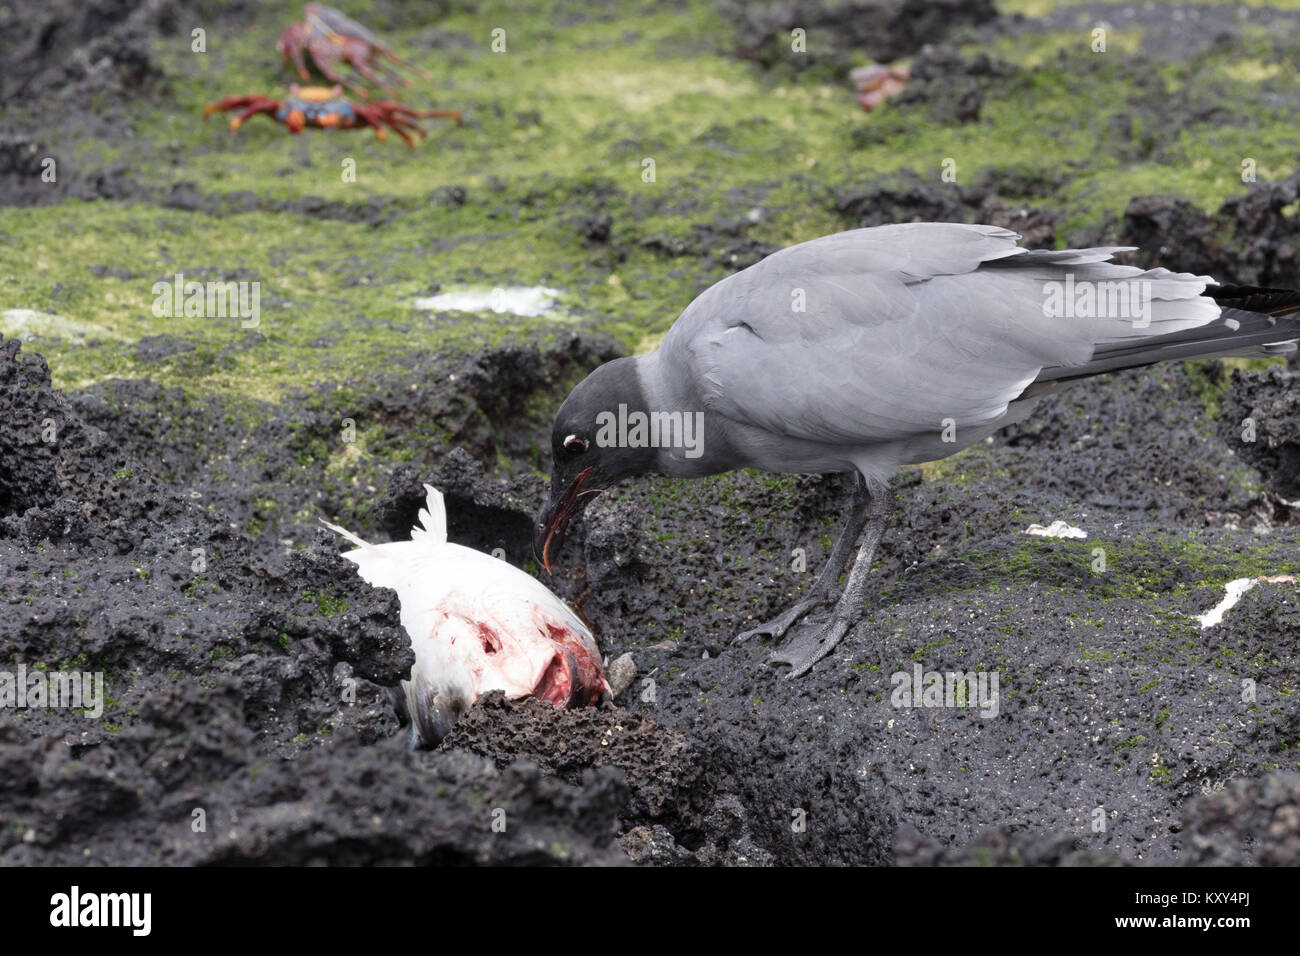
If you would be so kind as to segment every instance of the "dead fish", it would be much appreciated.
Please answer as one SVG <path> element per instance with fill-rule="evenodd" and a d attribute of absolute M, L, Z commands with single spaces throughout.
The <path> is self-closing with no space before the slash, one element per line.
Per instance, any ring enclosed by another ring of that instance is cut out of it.
<path fill-rule="evenodd" d="M 374 545 L 323 519 L 322 523 L 358 547 L 342 556 L 355 563 L 360 577 L 372 586 L 392 588 L 399 596 L 401 622 L 412 641 L 416 662 L 402 688 L 411 720 L 412 746 L 436 745 L 481 694 L 498 689 L 511 698 L 535 696 L 560 707 L 592 705 L 609 689 L 593 634 L 584 622 L 558 597 L 536 579 L 499 558 L 448 541 L 443 494 L 426 483 L 427 500 L 410 540 Z"/>

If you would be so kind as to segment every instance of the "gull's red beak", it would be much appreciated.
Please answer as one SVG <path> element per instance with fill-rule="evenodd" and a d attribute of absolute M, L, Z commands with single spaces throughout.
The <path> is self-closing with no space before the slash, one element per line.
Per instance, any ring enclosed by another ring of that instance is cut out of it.
<path fill-rule="evenodd" d="M 581 488 L 593 471 L 591 466 L 579 473 L 562 497 L 558 500 L 554 489 L 539 518 L 535 550 L 539 561 L 549 574 L 552 570 L 552 562 L 562 546 L 569 523 L 578 515 L 599 489 L 590 490 L 584 493 Z"/>

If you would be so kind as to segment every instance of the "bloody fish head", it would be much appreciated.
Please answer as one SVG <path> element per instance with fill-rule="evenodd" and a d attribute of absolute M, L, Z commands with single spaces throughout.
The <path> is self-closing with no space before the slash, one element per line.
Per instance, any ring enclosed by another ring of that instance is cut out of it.
<path fill-rule="evenodd" d="M 585 706 L 597 703 L 602 693 L 610 690 L 603 671 L 602 663 L 590 642 L 583 633 L 566 626 L 548 623 L 549 638 L 555 647 L 555 653 L 534 688 L 533 695 L 549 701 L 557 707 Z"/>
<path fill-rule="evenodd" d="M 324 523 L 358 547 L 345 553 L 365 582 L 397 591 L 402 625 L 411 640 L 416 662 L 401 686 L 412 728 L 411 746 L 433 746 L 440 742 L 481 694 L 498 689 L 511 698 L 536 696 L 560 707 L 592 705 L 610 689 L 603 671 L 601 655 L 588 625 L 540 581 L 505 561 L 479 551 L 448 542 L 443 495 L 428 484 L 426 504 L 410 540 L 373 545 L 337 525 Z"/>
<path fill-rule="evenodd" d="M 412 724 L 413 744 L 438 744 L 481 693 L 500 689 L 509 699 L 535 696 L 561 708 L 595 704 L 608 688 L 599 653 L 588 629 L 564 605 L 532 602 L 525 595 L 485 593 L 467 600 L 452 594 L 432 619 L 432 627 L 424 636 L 413 639 L 417 660 L 410 680 L 402 683 Z"/>

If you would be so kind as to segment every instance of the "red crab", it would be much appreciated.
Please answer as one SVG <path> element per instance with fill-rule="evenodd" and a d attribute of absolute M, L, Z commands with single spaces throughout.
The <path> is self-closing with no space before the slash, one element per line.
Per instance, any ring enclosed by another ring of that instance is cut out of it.
<path fill-rule="evenodd" d="M 203 107 L 205 117 L 214 112 L 242 109 L 242 113 L 229 121 L 232 134 L 250 117 L 262 112 L 287 127 L 291 133 L 297 134 L 307 127 L 350 129 L 373 126 L 379 139 L 384 140 L 390 127 L 410 146 L 415 146 L 407 131 L 412 131 L 422 138 L 427 134 L 414 120 L 426 118 L 454 118 L 458 124 L 463 120 L 458 110 L 416 110 L 396 101 L 388 100 L 371 103 L 355 103 L 344 96 L 341 87 L 302 87 L 292 84 L 287 98 L 282 101 L 259 95 L 232 96 Z"/>
<path fill-rule="evenodd" d="M 365 87 L 340 77 L 339 67 L 346 63 L 364 78 L 386 89 L 393 90 L 400 86 L 411 86 L 410 82 L 397 68 L 412 69 L 428 81 L 428 74 L 402 61 L 367 29 L 337 10 L 319 3 L 308 3 L 304 9 L 305 21 L 293 23 L 283 31 L 278 43 L 278 49 L 285 60 L 292 60 L 302 80 L 311 79 L 304 58 L 308 54 L 316 68 L 332 82 L 346 86 L 363 97 L 369 95 Z"/>

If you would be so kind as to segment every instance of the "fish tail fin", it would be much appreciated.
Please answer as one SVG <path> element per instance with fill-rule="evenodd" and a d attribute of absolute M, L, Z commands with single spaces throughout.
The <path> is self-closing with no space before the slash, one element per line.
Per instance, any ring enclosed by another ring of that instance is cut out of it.
<path fill-rule="evenodd" d="M 427 495 L 425 508 L 419 512 L 419 520 L 422 527 L 415 527 L 412 531 L 412 540 L 430 546 L 445 544 L 447 540 L 447 525 L 444 498 L 441 492 L 429 484 L 424 484 Z"/>

